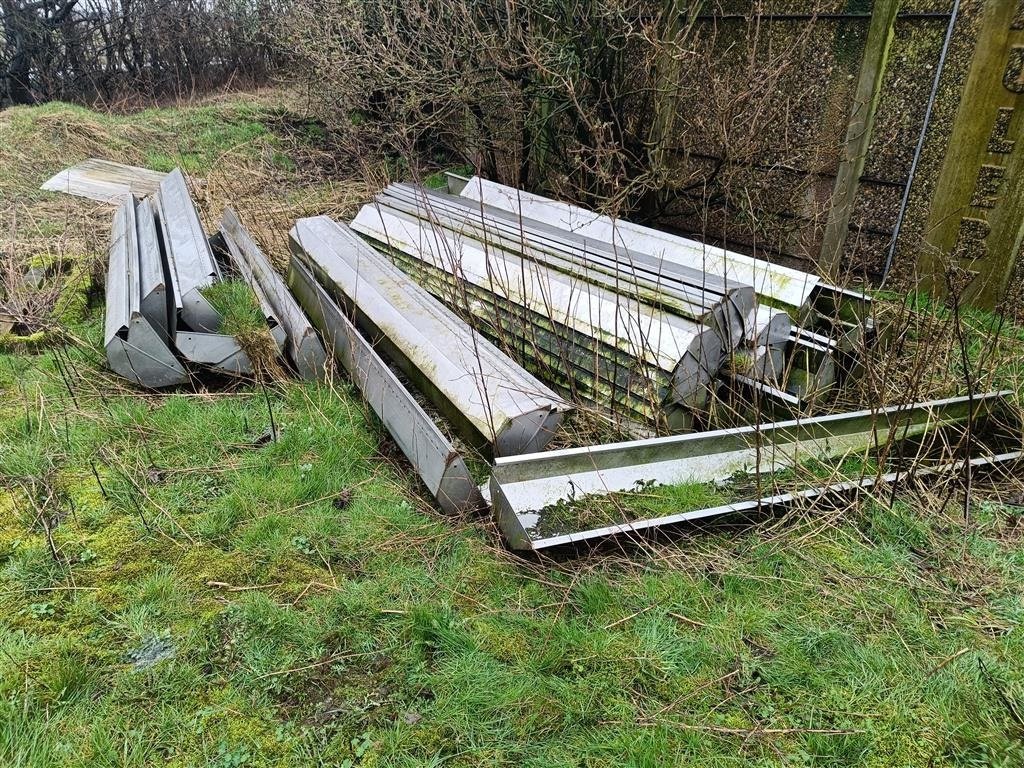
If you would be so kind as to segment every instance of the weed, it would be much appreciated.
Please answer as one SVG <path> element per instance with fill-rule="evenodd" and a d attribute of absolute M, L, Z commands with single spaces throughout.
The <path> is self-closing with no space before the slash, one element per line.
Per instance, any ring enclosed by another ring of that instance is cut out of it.
<path fill-rule="evenodd" d="M 231 748 L 226 742 L 221 742 L 214 758 L 209 764 L 211 768 L 241 768 L 248 764 L 251 756 L 247 748 L 241 747 L 237 747 Z"/>
<path fill-rule="evenodd" d="M 30 604 L 25 612 L 35 618 L 40 619 L 53 616 L 55 612 L 54 606 L 50 603 L 45 602 L 41 603 L 34 603 Z"/>

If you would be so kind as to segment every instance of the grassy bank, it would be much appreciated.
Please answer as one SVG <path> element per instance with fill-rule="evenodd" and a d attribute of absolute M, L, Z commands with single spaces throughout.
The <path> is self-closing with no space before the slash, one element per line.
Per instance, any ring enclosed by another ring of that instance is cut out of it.
<path fill-rule="evenodd" d="M 607 549 L 584 558 L 536 562 L 509 556 L 488 521 L 444 519 L 431 505 L 345 382 L 143 395 L 102 370 L 102 305 L 84 302 L 66 315 L 67 341 L 0 353 L 0 764 L 12 766 L 657 766 L 1015 766 L 1024 764 L 1024 645 L 1018 627 L 1024 611 L 1024 503 L 1010 482 L 979 498 L 965 524 L 962 509 L 907 495 L 893 506 L 867 501 L 855 509 L 697 526 L 644 549 Z M 59 105 L 0 112 L 0 206 L 11 227 L 0 248 L 76 259 L 86 273 L 105 248 L 108 209 L 34 191 L 51 172 L 91 154 L 164 168 L 180 162 L 192 173 L 208 225 L 229 199 L 277 258 L 292 218 L 313 213 L 349 214 L 367 190 L 322 153 L 325 136 L 272 94 L 110 116 Z M 271 412 L 282 429 L 279 442 L 263 443 Z"/>

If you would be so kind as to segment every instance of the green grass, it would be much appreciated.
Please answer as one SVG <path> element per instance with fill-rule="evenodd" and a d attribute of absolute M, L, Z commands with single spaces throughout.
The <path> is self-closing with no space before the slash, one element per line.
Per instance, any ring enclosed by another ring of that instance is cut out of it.
<path fill-rule="evenodd" d="M 162 107 L 121 115 L 114 115 L 56 101 L 38 107 L 5 109 L 0 115 L 0 187 L 22 185 L 25 176 L 40 177 L 33 187 L 61 168 L 94 155 L 121 159 L 159 171 L 168 171 L 180 166 L 186 173 L 200 175 L 207 173 L 227 154 L 256 155 L 264 149 L 280 147 L 280 141 L 268 126 L 279 116 L 274 109 L 262 105 L 231 99 L 218 103 L 184 108 Z"/>
<path fill-rule="evenodd" d="M 220 333 L 237 336 L 247 336 L 266 331 L 267 323 L 252 288 L 245 281 L 228 279 L 220 281 L 203 289 L 202 294 L 223 319 Z"/>
<path fill-rule="evenodd" d="M 1022 757 L 1021 727 L 1004 701 L 1024 702 L 1023 646 L 1015 628 L 1024 614 L 1018 510 L 987 503 L 968 532 L 900 503 L 892 509 L 871 504 L 831 525 L 799 516 L 777 531 L 755 524 L 712 527 L 682 535 L 650 552 L 534 564 L 503 555 L 490 527 L 470 521 L 446 520 L 428 505 L 407 472 L 380 458 L 381 434 L 346 388 L 290 384 L 276 391 L 271 404 L 283 429 L 279 443 L 258 447 L 251 442 L 270 422 L 261 394 L 117 396 L 91 366 L 92 350 L 72 350 L 74 400 L 57 372 L 56 353 L 0 356 L 0 474 L 5 486 L 0 517 L 0 757 L 5 765 L 338 765 L 348 758 L 365 765 L 814 765 L 1017 765 Z M 146 668 L 135 669 L 133 651 L 168 644 L 174 653 Z M 34 505 L 61 522 L 52 530 L 59 557 L 52 557 Z M 96 343 L 100 316 L 94 313 L 77 331 Z M 332 502 L 345 490 L 352 500 L 338 508 Z"/>
<path fill-rule="evenodd" d="M 1024 614 L 1024 510 L 993 501 L 978 502 L 966 527 L 953 507 L 940 514 L 905 497 L 892 507 L 869 502 L 844 513 L 793 514 L 781 520 L 727 520 L 686 530 L 647 549 L 606 549 L 572 559 L 532 561 L 508 555 L 487 521 L 447 519 L 434 509 L 406 466 L 393 464 L 385 437 L 346 385 L 283 384 L 269 391 L 279 442 L 253 442 L 269 425 L 268 405 L 260 388 L 147 396 L 128 391 L 100 366 L 102 308 L 84 309 L 69 325 L 79 344 L 0 352 L 0 766 L 27 766 L 616 766 L 941 766 L 1007 768 L 1024 764 L 1024 648 L 1019 627 Z M 657 509 L 709 501 L 704 487 L 658 492 Z M 223 139 L 212 125 L 204 146 L 234 143 L 230 119 Z M 202 127 L 205 117 L 180 116 L 182 126 Z"/>

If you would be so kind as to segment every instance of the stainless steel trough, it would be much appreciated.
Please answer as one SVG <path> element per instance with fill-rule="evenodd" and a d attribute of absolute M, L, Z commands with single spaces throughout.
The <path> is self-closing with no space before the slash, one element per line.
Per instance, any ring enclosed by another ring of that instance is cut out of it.
<path fill-rule="evenodd" d="M 179 169 L 174 169 L 161 183 L 156 199 L 156 208 L 173 288 L 176 312 L 173 318 L 172 332 L 177 330 L 177 321 L 183 321 L 192 331 L 214 333 L 219 330 L 221 318 L 200 291 L 220 279 L 220 272 L 193 204 L 183 175 Z"/>
<path fill-rule="evenodd" d="M 998 392 L 972 397 L 964 397 L 700 433 L 558 451 L 496 460 L 490 482 L 491 501 L 498 525 L 514 549 L 538 549 L 560 543 L 659 525 L 687 518 L 676 516 L 659 521 L 626 521 L 595 531 L 559 531 L 557 536 L 539 533 L 546 510 L 587 495 L 629 491 L 652 484 L 673 484 L 723 481 L 741 472 L 770 473 L 810 458 L 823 459 L 866 454 L 892 440 L 903 440 L 953 424 L 960 424 L 1003 410 L 1009 392 Z"/>
<path fill-rule="evenodd" d="M 65 169 L 43 183 L 40 189 L 82 197 L 97 201 L 119 205 L 125 195 L 133 195 L 141 198 L 155 193 L 167 174 L 142 168 L 97 158 L 90 158 L 74 166 Z"/>
<path fill-rule="evenodd" d="M 784 311 L 760 304 L 751 314 L 748 320 L 745 340 L 748 345 L 755 347 L 767 346 L 784 343 L 789 339 L 794 327 L 790 316 Z"/>
<path fill-rule="evenodd" d="M 461 188 L 460 196 L 492 206 L 603 242 L 649 254 L 664 260 L 753 287 L 755 292 L 781 305 L 795 309 L 804 306 L 814 289 L 821 281 L 818 276 L 620 219 L 603 216 L 583 208 L 512 188 L 474 176 Z"/>
<path fill-rule="evenodd" d="M 290 359 L 301 378 L 309 380 L 322 379 L 325 374 L 327 358 L 322 342 L 283 280 L 242 225 L 235 211 L 226 207 L 221 221 L 220 230 L 232 262 L 257 295 L 279 345 L 285 345 Z"/>
<path fill-rule="evenodd" d="M 343 225 L 323 216 L 298 220 L 290 235 L 293 253 L 344 306 L 353 312 L 357 322 L 400 368 L 472 441 L 480 445 L 481 437 L 497 457 L 541 450 L 555 433 L 564 414 L 571 409 L 566 402 L 443 305 L 395 265 Z"/>
<path fill-rule="evenodd" d="M 168 299 L 159 249 L 152 231 L 152 220 L 146 214 L 149 209 L 145 202 L 140 205 L 142 216 L 137 216 L 135 201 L 131 196 L 126 196 L 114 214 L 106 279 L 106 309 L 104 333 L 104 343 L 108 365 L 118 374 L 141 386 L 156 388 L 180 384 L 188 378 L 186 372 L 168 345 Z"/>
<path fill-rule="evenodd" d="M 639 360 L 602 341 L 593 339 L 566 326 L 554 323 L 547 317 L 510 303 L 479 287 L 457 280 L 452 274 L 392 249 L 391 258 L 441 301 L 471 313 L 491 340 L 521 362 L 530 371 L 568 395 L 614 418 L 644 424 L 664 422 L 664 426 L 671 431 L 681 431 L 689 422 L 687 410 L 669 402 L 671 393 L 671 375 Z"/>
<path fill-rule="evenodd" d="M 462 457 L 410 393 L 349 320 L 341 309 L 300 261 L 293 256 L 289 276 L 289 285 L 313 322 L 317 326 L 358 389 L 385 426 L 443 510 L 449 513 L 471 513 L 484 509 L 486 504 Z"/>
<path fill-rule="evenodd" d="M 168 327 L 175 344 L 186 360 L 231 375 L 251 375 L 253 365 L 235 337 L 219 333 L 223 320 L 203 294 L 204 290 L 223 278 L 213 254 L 180 169 L 174 169 L 160 184 L 155 209 L 173 295 Z"/>
<path fill-rule="evenodd" d="M 477 286 L 513 306 L 523 307 L 549 320 L 553 327 L 564 326 L 594 340 L 604 342 L 633 357 L 666 373 L 673 380 L 669 402 L 699 408 L 706 400 L 708 387 L 721 365 L 723 354 L 720 336 L 707 327 L 676 316 L 524 258 L 489 250 L 477 241 L 432 226 L 411 215 L 369 204 L 361 209 L 351 227 L 385 245 L 451 274 L 454 280 Z"/>
<path fill-rule="evenodd" d="M 617 244 L 608 243 L 571 232 L 497 208 L 407 184 L 392 184 L 375 198 L 378 205 L 390 207 L 479 240 L 491 248 L 500 248 L 512 254 L 525 256 L 540 263 L 616 292 L 628 292 L 641 300 L 712 328 L 718 332 L 726 350 L 736 347 L 744 336 L 747 317 L 754 309 L 754 293 L 752 288 Z"/>
<path fill-rule="evenodd" d="M 556 547 L 578 545 L 613 537 L 637 537 L 662 528 L 719 516 L 749 513 L 763 514 L 792 507 L 802 502 L 822 503 L 830 500 L 843 501 L 861 492 L 913 478 L 921 479 L 938 476 L 955 477 L 968 470 L 973 471 L 1018 461 L 1024 456 L 1024 451 L 1014 450 L 952 461 L 935 466 L 916 467 L 912 474 L 905 471 L 896 471 L 777 494 L 659 517 L 633 521 L 625 525 L 610 525 L 577 532 L 523 539 L 521 547 L 509 542 L 514 549 L 538 551 Z"/>

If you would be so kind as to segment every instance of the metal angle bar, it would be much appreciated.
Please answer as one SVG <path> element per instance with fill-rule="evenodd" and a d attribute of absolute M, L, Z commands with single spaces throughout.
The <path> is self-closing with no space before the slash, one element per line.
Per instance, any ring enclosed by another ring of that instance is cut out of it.
<path fill-rule="evenodd" d="M 571 410 L 566 402 L 473 329 L 406 274 L 343 225 L 323 216 L 298 220 L 291 233 L 292 251 L 327 289 L 355 312 L 357 324 L 369 330 L 372 339 L 438 407 L 460 425 L 472 428 L 470 439 L 479 444 L 481 436 L 499 456 L 541 450 L 555 433 L 564 413 Z"/>
<path fill-rule="evenodd" d="M 613 290 L 648 288 L 652 286 L 673 291 L 672 297 L 676 299 L 675 307 L 687 317 L 703 321 L 718 303 L 705 301 L 684 290 L 674 290 L 670 283 L 662 283 L 624 270 L 617 264 L 606 265 L 602 262 L 591 263 L 561 249 L 540 247 L 535 239 L 529 238 L 521 231 L 509 231 L 482 218 L 479 224 L 473 219 L 474 211 L 462 210 L 452 214 L 433 204 L 423 207 L 417 203 L 386 195 L 378 196 L 378 204 L 412 215 L 433 225 L 440 225 L 456 234 L 471 237 L 485 244 L 518 255 L 525 255 L 546 265 L 585 279 L 592 279 Z M 598 275 L 590 276 L 580 270 L 597 267 Z"/>
<path fill-rule="evenodd" d="M 353 229 L 393 248 L 457 275 L 462 279 L 501 295 L 503 299 L 546 315 L 552 320 L 613 344 L 624 351 L 672 373 L 676 398 L 685 404 L 693 400 L 715 375 L 724 357 L 720 338 L 710 329 L 662 312 L 641 302 L 606 291 L 525 259 L 505 258 L 481 249 L 477 243 L 454 237 L 435 228 L 425 227 L 420 219 L 370 204 L 363 207 L 352 224 Z"/>
<path fill-rule="evenodd" d="M 392 436 L 443 510 L 448 513 L 469 513 L 486 509 L 486 504 L 479 489 L 473 481 L 463 458 L 408 391 L 307 269 L 293 256 L 289 274 L 289 284 L 308 315 L 319 329 L 365 399 Z"/>
<path fill-rule="evenodd" d="M 461 282 L 447 272 L 394 249 L 387 249 L 390 257 L 439 299 L 455 308 L 470 312 L 490 327 L 493 341 L 504 344 L 510 335 L 527 344 L 535 344 L 539 338 L 551 337 L 551 351 L 564 363 L 564 352 L 578 351 L 569 357 L 588 361 L 587 366 L 577 365 L 570 368 L 575 383 L 584 377 L 594 378 L 593 366 L 597 365 L 601 370 L 622 372 L 613 379 L 611 375 L 593 382 L 602 399 L 592 401 L 594 405 L 613 411 L 616 405 L 632 411 L 634 418 L 647 423 L 664 422 L 673 432 L 689 429 L 690 411 L 703 409 L 710 400 L 710 385 L 704 386 L 685 405 L 675 401 L 671 375 L 599 340 L 587 336 L 525 308 L 512 309 L 507 301 L 496 295 L 466 282 Z M 553 364 L 549 359 L 545 370 L 527 355 L 521 359 L 537 375 L 548 378 L 562 389 L 572 390 L 567 370 L 560 379 L 554 376 Z M 638 386 L 622 384 L 620 374 Z M 659 393 L 660 400 L 650 395 Z M 612 386 L 617 379 L 620 385 Z"/>
<path fill-rule="evenodd" d="M 570 392 L 574 383 L 578 389 L 582 378 L 586 383 L 584 394 L 592 405 L 612 410 L 616 407 L 625 408 L 642 422 L 657 422 L 659 418 L 655 404 L 661 402 L 662 416 L 673 430 L 672 423 L 679 421 L 678 430 L 684 429 L 686 420 L 672 418 L 679 407 L 664 400 L 671 388 L 663 372 L 649 367 L 641 371 L 613 349 L 592 346 L 594 342 L 568 328 L 553 325 L 550 321 L 528 310 L 526 316 L 509 308 L 501 298 L 456 279 L 453 275 L 398 251 L 389 251 L 390 256 L 440 300 L 479 317 L 486 324 L 485 332 L 497 343 L 507 343 L 512 339 L 524 345 L 523 361 L 530 365 L 530 354 L 540 355 L 532 367 L 533 372 Z M 758 384 L 765 396 L 784 406 L 787 413 L 804 411 L 804 402 L 798 397 L 771 386 L 785 369 L 786 352 L 776 344 L 754 349 L 753 370 L 767 382 Z M 826 353 L 835 345 L 826 337 L 795 328 L 786 338 L 796 340 L 796 334 L 821 341 L 831 347 L 808 347 Z M 765 307 L 771 324 L 780 314 L 788 327 L 788 314 Z M 643 389 L 654 389 L 662 394 L 661 398 L 635 393 L 637 383 Z M 689 405 L 687 409 L 706 407 L 706 400 Z M 567 368 L 562 377 L 553 377 L 557 368 Z M 798 364 L 804 358 L 790 354 L 790 358 Z"/>
<path fill-rule="evenodd" d="M 934 467 L 922 467 L 911 471 L 899 471 L 795 491 L 655 518 L 634 521 L 627 524 L 613 525 L 539 539 L 515 539 L 519 546 L 509 541 L 514 549 L 537 551 L 621 535 L 634 535 L 678 524 L 730 514 L 761 512 L 790 507 L 799 502 L 821 501 L 832 498 L 841 499 L 856 493 L 909 479 L 959 473 L 969 466 L 973 469 L 980 469 L 1021 460 L 1024 451 L 1011 451 L 992 455 L 958 460 Z"/>
<path fill-rule="evenodd" d="M 236 212 L 229 207 L 225 209 L 221 222 L 220 229 L 233 262 L 261 299 L 267 313 L 273 316 L 286 333 L 286 343 L 290 358 L 301 378 L 308 380 L 319 380 L 325 378 L 327 361 L 326 352 L 318 335 L 284 281 L 243 226 Z"/>
<path fill-rule="evenodd" d="M 166 343 L 164 334 L 154 328 L 142 310 L 142 273 L 151 274 L 151 265 L 141 266 L 135 203 L 131 196 L 127 196 L 115 213 L 112 226 L 106 280 L 106 302 L 104 332 L 104 346 L 108 364 L 114 372 L 141 386 L 156 388 L 181 384 L 186 380 L 187 374 Z"/>
<path fill-rule="evenodd" d="M 825 458 L 866 451 L 891 439 L 906 439 L 949 424 L 961 423 L 973 416 L 988 415 L 1004 408 L 1011 392 L 1005 391 L 970 397 L 960 397 L 920 403 L 660 438 L 534 454 L 496 461 L 490 480 L 492 504 L 500 526 L 512 538 L 523 536 L 523 531 L 533 527 L 541 511 L 563 501 L 590 494 L 628 491 L 646 483 L 669 484 L 722 481 L 741 471 L 773 472 L 808 458 Z"/>
<path fill-rule="evenodd" d="M 735 382 L 749 389 L 752 394 L 757 398 L 763 399 L 768 405 L 782 413 L 795 414 L 800 413 L 806 409 L 806 402 L 800 398 L 775 386 L 769 382 L 753 378 L 740 374 L 733 377 Z"/>
<path fill-rule="evenodd" d="M 162 181 L 156 198 L 158 217 L 172 281 L 179 318 L 193 331 L 215 333 L 219 330 L 222 319 L 202 294 L 202 290 L 220 279 L 221 275 L 204 232 L 180 169 L 175 169 Z"/>
<path fill-rule="evenodd" d="M 276 347 L 277 356 L 282 355 L 287 341 L 287 332 L 283 325 L 278 318 L 277 313 L 266 292 L 256 278 L 245 253 L 234 238 L 221 232 L 220 237 L 220 246 L 222 251 L 226 253 L 233 268 L 242 278 L 252 291 L 256 299 L 271 337 Z M 250 239 L 245 245 L 256 247 Z"/>
<path fill-rule="evenodd" d="M 465 186 L 460 195 L 469 199 L 546 222 L 552 226 L 575 232 L 617 246 L 633 243 L 636 250 L 675 264 L 751 286 L 756 293 L 786 306 L 801 307 L 821 279 L 812 274 L 774 264 L 770 262 L 623 220 L 600 215 L 586 209 L 508 187 L 474 176 Z"/>

